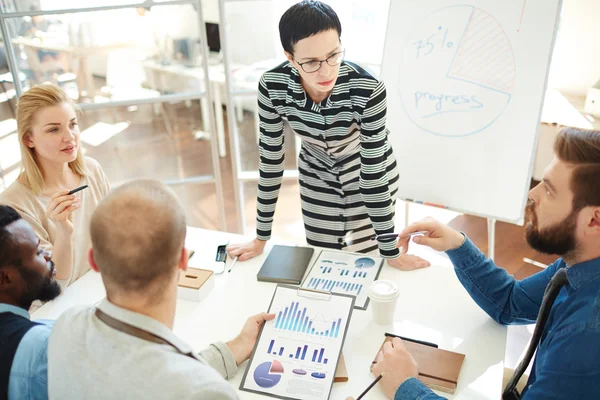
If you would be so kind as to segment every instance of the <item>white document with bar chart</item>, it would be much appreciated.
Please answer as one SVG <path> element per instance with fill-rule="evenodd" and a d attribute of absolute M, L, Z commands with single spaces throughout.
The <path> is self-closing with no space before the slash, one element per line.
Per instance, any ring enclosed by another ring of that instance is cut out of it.
<path fill-rule="evenodd" d="M 316 400 L 328 400 L 334 379 L 337 366 L 349 324 L 354 305 L 355 297 L 349 295 L 327 294 L 285 285 L 278 285 L 269 307 L 269 312 L 276 314 L 276 318 L 264 324 L 249 362 L 240 386 L 240 390 L 252 392 L 283 399 Z"/>
<path fill-rule="evenodd" d="M 380 258 L 357 253 L 352 253 L 340 251 L 324 251 L 319 254 L 319 256 L 311 268 L 301 287 L 311 289 L 329 291 L 333 293 L 348 294 L 356 297 L 355 308 L 365 310 L 368 305 L 368 290 L 370 286 L 379 276 L 384 260 Z"/>

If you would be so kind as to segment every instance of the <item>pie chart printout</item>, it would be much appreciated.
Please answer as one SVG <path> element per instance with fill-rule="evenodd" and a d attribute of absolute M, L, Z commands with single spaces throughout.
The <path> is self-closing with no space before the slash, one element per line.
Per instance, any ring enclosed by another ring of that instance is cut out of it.
<path fill-rule="evenodd" d="M 263 388 L 271 388 L 275 386 L 280 382 L 284 370 L 283 365 L 279 361 L 275 360 L 271 362 L 266 362 L 261 364 L 255 369 L 254 374 L 254 379 L 257 385 Z"/>
<path fill-rule="evenodd" d="M 376 261 L 371 258 L 365 257 L 361 257 L 363 258 L 358 258 L 355 262 L 355 267 L 358 268 L 370 268 L 374 266 Z"/>

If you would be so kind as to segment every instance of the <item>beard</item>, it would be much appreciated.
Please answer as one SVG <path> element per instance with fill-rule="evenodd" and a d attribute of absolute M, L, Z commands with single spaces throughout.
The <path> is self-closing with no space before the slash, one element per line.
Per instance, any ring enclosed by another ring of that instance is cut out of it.
<path fill-rule="evenodd" d="M 563 257 L 568 256 L 576 251 L 577 245 L 575 235 L 576 222 L 579 211 L 573 211 L 562 221 L 558 223 L 540 230 L 538 227 L 538 220 L 534 203 L 530 201 L 526 208 L 526 221 L 528 221 L 525 230 L 525 236 L 528 243 L 533 249 L 545 254 L 554 254 Z"/>
<path fill-rule="evenodd" d="M 61 288 L 57 281 L 53 278 L 54 267 L 54 263 L 50 260 L 51 266 L 50 271 L 48 275 L 43 276 L 21 267 L 20 272 L 25 282 L 29 283 L 29 291 L 25 293 L 19 302 L 24 309 L 29 309 L 34 300 L 38 300 L 45 302 L 53 300 L 61 294 Z"/>

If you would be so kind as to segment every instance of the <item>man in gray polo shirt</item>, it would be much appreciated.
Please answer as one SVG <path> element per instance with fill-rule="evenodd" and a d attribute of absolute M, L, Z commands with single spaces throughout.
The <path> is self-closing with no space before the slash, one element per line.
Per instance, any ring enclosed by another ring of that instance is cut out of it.
<path fill-rule="evenodd" d="M 187 268 L 188 251 L 184 247 L 186 228 L 184 211 L 177 199 L 167 187 L 156 181 L 140 180 L 125 184 L 113 191 L 98 206 L 91 219 L 92 248 L 89 254 L 89 262 L 93 269 L 100 272 L 107 292 L 107 298 L 96 307 L 68 311 L 56 321 L 49 341 L 48 360 L 49 399 L 237 399 L 235 391 L 223 378 L 229 379 L 236 374 L 238 365 L 249 358 L 261 326 L 275 315 L 261 314 L 250 318 L 238 337 L 227 343 L 215 343 L 198 355 L 193 354 L 191 347 L 176 337 L 172 331 L 175 313 L 179 272 Z"/>

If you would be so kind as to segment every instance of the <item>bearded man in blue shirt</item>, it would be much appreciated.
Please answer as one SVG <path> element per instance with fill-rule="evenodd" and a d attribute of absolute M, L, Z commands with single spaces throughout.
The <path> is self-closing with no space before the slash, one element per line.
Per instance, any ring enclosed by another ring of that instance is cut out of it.
<path fill-rule="evenodd" d="M 477 304 L 500 324 L 531 324 L 536 323 L 546 288 L 553 277 L 562 278 L 566 270 L 566 282 L 560 289 L 544 325 L 529 379 L 520 395 L 522 400 L 585 399 L 600 399 L 598 384 L 600 380 L 600 131 L 590 131 L 567 127 L 561 131 L 554 142 L 555 157 L 545 171 L 543 181 L 529 192 L 525 228 L 526 238 L 531 247 L 541 252 L 561 256 L 558 260 L 544 270 L 524 280 L 517 281 L 503 269 L 497 267 L 463 234 L 433 219 L 427 219 L 410 225 L 400 235 L 427 230 L 426 236 L 412 238 L 414 242 L 446 253 L 452 262 L 459 280 Z M 385 372 L 380 384 L 383 391 L 390 399 L 425 400 L 442 399 L 417 380 L 419 366 L 398 339 L 387 344 L 377 358 L 377 363 L 373 369 L 375 376 Z M 408 238 L 398 243 L 406 251 L 410 242 Z"/>

